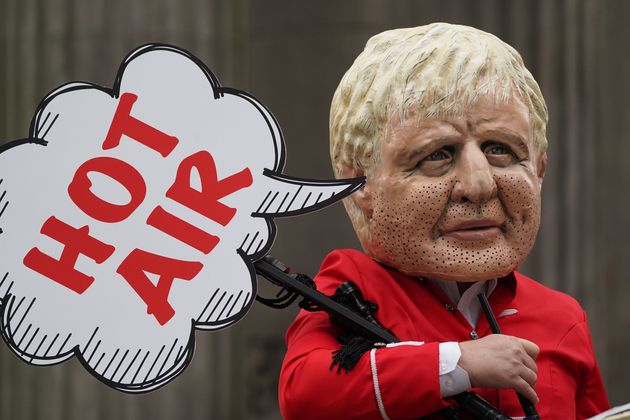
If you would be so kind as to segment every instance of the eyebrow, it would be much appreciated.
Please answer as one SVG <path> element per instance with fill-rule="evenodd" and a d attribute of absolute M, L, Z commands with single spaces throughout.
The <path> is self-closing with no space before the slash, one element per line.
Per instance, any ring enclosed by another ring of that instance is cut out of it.
<path fill-rule="evenodd" d="M 442 146 L 452 144 L 456 140 L 457 136 L 449 135 L 440 136 L 431 138 L 428 142 L 418 147 L 411 149 L 402 156 L 405 161 L 414 160 L 417 156 L 426 154 L 429 150 L 435 150 Z"/>
<path fill-rule="evenodd" d="M 529 153 L 529 149 L 527 145 L 523 136 L 516 132 L 507 128 L 502 127 L 498 127 L 481 131 L 485 134 L 497 134 L 506 138 L 512 142 L 514 142 L 519 149 L 525 153 Z"/>

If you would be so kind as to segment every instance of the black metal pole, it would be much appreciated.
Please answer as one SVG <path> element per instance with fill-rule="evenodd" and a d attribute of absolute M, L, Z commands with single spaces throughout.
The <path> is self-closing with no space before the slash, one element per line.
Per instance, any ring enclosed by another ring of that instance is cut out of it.
<path fill-rule="evenodd" d="M 346 307 L 334 301 L 322 293 L 309 287 L 275 267 L 275 266 L 264 260 L 260 260 L 255 263 L 256 272 L 267 278 L 271 278 L 279 282 L 315 303 L 321 307 L 327 312 L 337 314 L 349 320 L 374 336 L 375 339 L 380 340 L 385 343 L 399 342 L 399 339 L 387 331 L 378 327 Z"/>
<path fill-rule="evenodd" d="M 483 311 L 490 326 L 491 330 L 494 334 L 501 334 L 501 332 L 497 321 L 491 309 L 487 296 L 483 293 L 479 293 L 477 296 L 480 302 Z M 517 396 L 525 415 L 526 415 L 525 420 L 539 420 L 540 418 L 534 406 L 531 401 L 530 401 L 519 393 L 517 393 Z"/>

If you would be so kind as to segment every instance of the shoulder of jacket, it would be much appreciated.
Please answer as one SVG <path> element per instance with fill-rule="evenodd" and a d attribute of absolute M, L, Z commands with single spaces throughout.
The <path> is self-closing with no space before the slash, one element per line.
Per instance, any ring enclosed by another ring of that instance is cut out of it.
<path fill-rule="evenodd" d="M 514 272 L 517 282 L 517 287 L 519 298 L 530 304 L 535 306 L 541 310 L 549 310 L 558 313 L 562 313 L 562 318 L 570 322 L 580 322 L 585 321 L 585 313 L 579 302 L 573 297 L 567 294 L 551 288 L 518 272 Z"/>

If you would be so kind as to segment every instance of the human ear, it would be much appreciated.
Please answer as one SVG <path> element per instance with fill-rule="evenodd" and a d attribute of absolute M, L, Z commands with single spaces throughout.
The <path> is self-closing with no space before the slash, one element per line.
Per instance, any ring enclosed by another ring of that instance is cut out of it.
<path fill-rule="evenodd" d="M 359 189 L 355 191 L 347 198 L 343 201 L 349 200 L 353 203 L 354 210 L 360 210 L 363 214 L 366 220 L 370 220 L 372 216 L 372 212 L 373 208 L 372 203 L 371 185 L 368 177 L 366 177 L 364 185 Z M 348 165 L 343 165 L 339 170 L 338 174 L 340 178 L 353 178 L 365 176 L 365 169 Z M 346 207 L 350 212 L 350 209 L 347 205 Z"/>
<path fill-rule="evenodd" d="M 539 182 L 539 188 L 542 187 L 542 184 L 544 176 L 546 171 L 547 163 L 547 154 L 546 152 L 542 152 L 539 157 L 537 163 L 537 174 Z"/>

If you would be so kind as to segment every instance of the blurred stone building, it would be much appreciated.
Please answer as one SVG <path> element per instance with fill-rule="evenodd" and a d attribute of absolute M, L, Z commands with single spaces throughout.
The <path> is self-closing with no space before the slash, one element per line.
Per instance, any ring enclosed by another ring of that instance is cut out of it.
<path fill-rule="evenodd" d="M 536 247 L 522 271 L 544 283 L 575 296 L 588 312 L 596 350 L 613 405 L 630 400 L 630 359 L 625 355 L 630 343 L 630 169 L 630 25 L 630 2 L 619 0 L 339 0 L 0 0 L 0 142 L 25 137 L 38 101 L 63 81 L 84 80 L 110 87 L 120 62 L 132 48 L 148 42 L 170 43 L 191 51 L 212 69 L 224 85 L 248 91 L 270 108 L 282 127 L 288 151 L 286 174 L 321 179 L 333 176 L 328 161 L 328 107 L 336 84 L 371 35 L 386 29 L 442 21 L 471 25 L 495 34 L 515 47 L 539 82 L 550 109 L 549 164 L 543 192 L 543 221 Z M 284 350 L 283 332 L 298 310 L 275 311 L 256 304 L 248 317 L 233 327 L 217 333 L 198 332 L 196 354 L 190 366 L 175 382 L 155 392 L 136 396 L 112 391 L 85 372 L 76 360 L 48 368 L 28 367 L 0 344 L 0 419 L 20 420 L 191 419 L 280 419 L 277 403 L 277 378 Z M 321 260 L 333 248 L 358 246 L 341 204 L 317 213 L 278 221 L 278 236 L 272 252 L 299 271 L 314 274 Z M 274 292 L 263 284 L 261 294 Z"/>

